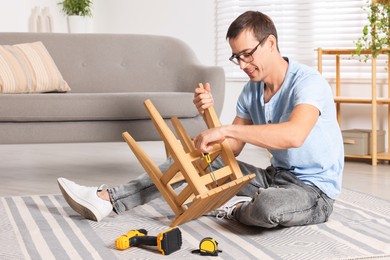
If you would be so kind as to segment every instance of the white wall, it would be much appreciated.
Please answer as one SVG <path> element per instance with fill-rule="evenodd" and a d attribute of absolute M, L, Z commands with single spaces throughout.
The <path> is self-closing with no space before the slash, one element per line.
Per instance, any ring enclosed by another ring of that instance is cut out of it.
<path fill-rule="evenodd" d="M 66 20 L 64 15 L 60 13 L 60 8 L 57 4 L 58 1 L 52 0 L 0 0 L 0 32 L 27 32 L 32 30 L 30 25 L 32 13 L 35 7 L 48 7 L 50 11 L 54 18 L 53 20 L 54 24 L 54 32 L 67 32 L 67 25 Z"/>
<path fill-rule="evenodd" d="M 215 63 L 215 41 L 214 37 L 215 31 L 215 21 L 214 17 L 215 9 L 215 4 L 213 0 L 144 0 L 140 1 L 118 0 L 100 0 L 96 6 L 94 27 L 95 31 L 102 32 L 125 33 L 168 35 L 179 38 L 187 43 L 193 49 L 200 60 L 204 64 L 211 65 Z"/>
<path fill-rule="evenodd" d="M 149 34 L 166 35 L 179 38 L 189 44 L 203 64 L 212 65 L 215 63 L 215 21 L 214 17 L 215 9 L 215 1 L 211 0 L 144 0 L 140 1 L 118 0 L 94 0 L 93 11 L 93 19 L 89 26 L 90 32 L 103 33 L 126 33 Z M 0 31 L 5 32 L 24 32 L 31 31 L 30 23 L 33 10 L 36 7 L 48 7 L 53 18 L 53 22 L 54 32 L 64 33 L 68 32 L 66 17 L 60 11 L 59 0 L 0 0 Z"/>

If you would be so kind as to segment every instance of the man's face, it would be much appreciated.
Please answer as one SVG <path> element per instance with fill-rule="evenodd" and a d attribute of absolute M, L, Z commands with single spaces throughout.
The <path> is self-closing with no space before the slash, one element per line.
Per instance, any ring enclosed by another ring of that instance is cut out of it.
<path fill-rule="evenodd" d="M 254 36 L 253 32 L 248 30 L 244 30 L 237 37 L 233 39 L 229 39 L 229 43 L 231 48 L 234 55 L 241 57 L 248 56 L 248 54 L 255 50 L 252 54 L 253 60 L 248 62 L 243 61 L 240 59 L 238 59 L 240 68 L 248 75 L 251 81 L 262 81 L 266 76 L 264 71 L 266 63 L 266 46 L 267 36 L 262 42 L 259 46 L 259 40 Z M 254 48 L 258 45 L 257 49 Z M 248 59 L 251 60 L 251 58 Z"/>

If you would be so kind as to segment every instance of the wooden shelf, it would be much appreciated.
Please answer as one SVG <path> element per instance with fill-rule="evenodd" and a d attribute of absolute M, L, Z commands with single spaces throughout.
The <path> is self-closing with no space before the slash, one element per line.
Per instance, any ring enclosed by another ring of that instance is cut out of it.
<path fill-rule="evenodd" d="M 390 152 L 385 152 L 383 153 L 379 153 L 377 154 L 377 158 L 380 160 L 390 160 Z"/>
<path fill-rule="evenodd" d="M 362 159 L 372 159 L 372 155 L 351 155 L 347 154 L 346 153 L 345 158 Z M 383 153 L 377 153 L 377 159 L 380 160 L 390 160 L 390 154 L 389 152 L 385 152 Z"/>
<path fill-rule="evenodd" d="M 323 55 L 351 55 L 356 54 L 356 49 L 324 49 L 320 48 L 316 51 L 321 50 Z M 361 54 L 365 55 L 369 55 L 373 52 L 369 51 L 362 50 L 361 53 Z M 385 49 L 384 49 L 378 54 L 385 54 L 389 51 Z"/>
<path fill-rule="evenodd" d="M 389 105 L 390 103 L 390 98 L 379 98 L 376 100 L 378 104 L 385 104 Z"/>
<path fill-rule="evenodd" d="M 370 104 L 372 103 L 372 99 L 364 98 L 359 98 L 341 97 L 334 97 L 334 101 L 337 103 L 347 103 L 364 104 Z"/>
<path fill-rule="evenodd" d="M 362 98 L 344 97 L 338 96 L 333 98 L 336 103 L 346 103 L 363 104 L 370 104 L 373 102 L 371 98 Z M 390 98 L 377 98 L 376 101 L 377 104 L 390 104 Z"/>
<path fill-rule="evenodd" d="M 377 97 L 376 64 L 376 58 L 371 56 L 371 97 L 367 98 L 347 97 L 341 96 L 341 62 L 340 55 L 350 55 L 356 54 L 356 49 L 325 49 L 317 48 L 318 60 L 318 71 L 322 74 L 322 55 L 335 55 L 336 64 L 335 62 L 336 72 L 335 95 L 334 99 L 336 106 L 337 120 L 341 126 L 341 104 L 365 104 L 371 106 L 371 131 L 372 145 L 371 149 L 373 153 L 372 155 L 361 156 L 353 155 L 345 155 L 346 158 L 356 158 L 371 159 L 373 165 L 377 165 L 377 160 L 385 160 L 390 161 L 390 152 L 381 153 L 377 153 L 377 105 L 388 105 L 387 129 L 388 129 L 387 137 L 388 141 L 387 146 L 389 150 L 390 148 L 390 90 L 390 57 L 389 50 L 383 50 L 378 54 L 387 55 L 388 84 L 387 97 Z M 370 55 L 372 51 L 362 51 L 361 54 L 366 55 Z"/>

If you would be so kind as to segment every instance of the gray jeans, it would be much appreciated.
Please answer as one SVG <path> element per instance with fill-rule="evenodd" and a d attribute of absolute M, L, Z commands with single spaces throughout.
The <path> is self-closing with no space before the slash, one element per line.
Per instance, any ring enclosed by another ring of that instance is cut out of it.
<path fill-rule="evenodd" d="M 256 177 L 236 195 L 251 196 L 252 200 L 243 204 L 235 214 L 235 218 L 240 222 L 247 225 L 257 226 L 269 228 L 280 226 L 297 226 L 322 223 L 327 221 L 333 209 L 334 200 L 331 199 L 317 187 L 305 184 L 292 173 L 288 170 L 275 168 L 271 166 L 266 169 L 262 169 L 239 161 L 240 169 L 244 175 L 255 173 Z M 110 196 L 115 210 L 118 213 L 123 212 L 136 206 L 146 203 L 160 195 L 156 187 L 147 174 L 145 173 L 137 178 L 125 184 L 109 189 Z M 172 164 L 172 160 L 168 160 L 158 168 L 164 173 Z M 222 160 L 218 158 L 212 163 L 212 167 L 216 170 L 223 166 Z"/>

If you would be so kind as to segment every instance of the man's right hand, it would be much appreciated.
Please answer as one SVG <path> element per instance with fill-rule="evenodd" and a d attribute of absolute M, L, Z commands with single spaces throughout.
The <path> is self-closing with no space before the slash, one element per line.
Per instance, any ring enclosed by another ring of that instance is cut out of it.
<path fill-rule="evenodd" d="M 207 83 L 203 86 L 204 85 L 200 82 L 194 92 L 194 97 L 193 102 L 195 105 L 200 114 L 202 115 L 204 114 L 204 110 L 214 105 L 214 101 L 211 92 L 211 88 L 209 83 Z"/>

